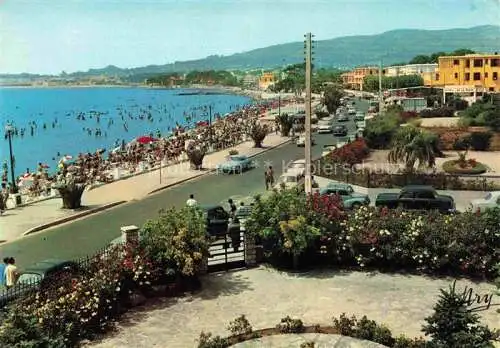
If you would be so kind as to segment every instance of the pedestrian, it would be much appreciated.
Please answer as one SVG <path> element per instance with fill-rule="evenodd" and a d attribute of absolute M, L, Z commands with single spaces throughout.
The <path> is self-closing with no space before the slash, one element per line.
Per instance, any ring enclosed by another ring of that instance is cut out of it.
<path fill-rule="evenodd" d="M 269 166 L 265 173 L 266 189 L 267 190 L 272 189 L 274 182 L 274 173 L 272 167 L 273 166 Z"/>
<path fill-rule="evenodd" d="M 190 194 L 189 198 L 186 202 L 186 205 L 189 207 L 193 207 L 197 206 L 197 202 L 194 198 L 194 195 L 192 194 Z"/>
<path fill-rule="evenodd" d="M 235 218 L 235 215 L 237 208 L 232 199 L 231 198 L 227 200 L 229 204 L 231 217 Z"/>
<path fill-rule="evenodd" d="M 19 274 L 15 265 L 15 260 L 12 256 L 8 259 L 8 263 L 5 269 L 5 284 L 8 288 L 12 287 L 16 284 Z"/>
<path fill-rule="evenodd" d="M 1 185 L 0 198 L 0 214 L 1 216 L 6 209 L 7 202 L 9 195 L 9 191 L 8 191 L 6 183 L 2 183 Z"/>
<path fill-rule="evenodd" d="M 8 264 L 9 259 L 10 258 L 6 257 L 3 259 L 3 263 L 0 264 L 0 286 L 5 286 L 5 270 Z"/>

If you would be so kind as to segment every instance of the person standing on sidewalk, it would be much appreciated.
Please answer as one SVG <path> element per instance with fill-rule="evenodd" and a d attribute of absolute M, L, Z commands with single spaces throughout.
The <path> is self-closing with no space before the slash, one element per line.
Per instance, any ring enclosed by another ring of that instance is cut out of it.
<path fill-rule="evenodd" d="M 228 199 L 228 205 L 229 203 L 231 217 L 234 219 L 236 212 L 237 208 L 232 199 L 230 199 L 232 198 Z"/>

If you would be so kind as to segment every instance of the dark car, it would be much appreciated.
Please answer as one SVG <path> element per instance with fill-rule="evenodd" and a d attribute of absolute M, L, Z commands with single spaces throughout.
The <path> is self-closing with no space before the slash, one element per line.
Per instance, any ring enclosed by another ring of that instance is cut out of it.
<path fill-rule="evenodd" d="M 381 193 L 376 197 L 375 206 L 380 207 L 386 207 L 391 209 L 400 208 L 411 210 L 438 210 L 443 213 L 455 212 L 455 203 L 453 197 L 446 195 L 439 195 L 433 187 L 420 185 L 405 186 L 399 193 Z"/>
<path fill-rule="evenodd" d="M 334 128 L 333 133 L 334 136 L 347 136 L 348 132 L 348 130 L 346 126 L 343 125 L 339 125 Z"/>
<path fill-rule="evenodd" d="M 71 261 L 55 259 L 49 259 L 34 264 L 22 270 L 15 286 L 11 288 L 3 288 L 0 292 L 0 308 L 4 307 L 8 304 L 29 294 L 39 290 L 42 290 L 55 285 L 63 285 L 64 282 L 77 275 L 82 271 L 78 263 Z"/>
<path fill-rule="evenodd" d="M 337 117 L 337 121 L 340 122 L 345 122 L 349 121 L 349 116 L 345 113 L 340 113 Z"/>
<path fill-rule="evenodd" d="M 222 236 L 226 234 L 228 230 L 229 221 L 230 215 L 221 205 L 209 205 L 205 206 L 200 207 L 204 213 L 206 219 L 207 231 L 208 236 Z"/>

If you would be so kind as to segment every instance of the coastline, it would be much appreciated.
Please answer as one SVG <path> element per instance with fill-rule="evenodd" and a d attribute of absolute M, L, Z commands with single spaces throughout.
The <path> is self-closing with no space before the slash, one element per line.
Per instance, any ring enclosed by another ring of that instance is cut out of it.
<path fill-rule="evenodd" d="M 210 90 L 221 92 L 225 94 L 239 95 L 249 97 L 255 101 L 266 100 L 276 98 L 277 93 L 269 93 L 264 91 L 247 89 L 238 87 L 219 85 L 202 85 L 196 84 L 176 87 L 156 86 L 141 84 L 116 84 L 94 85 L 88 84 L 90 85 L 0 85 L 0 91 L 3 89 L 74 89 L 97 88 L 127 88 L 150 89 L 157 89 L 176 90 L 187 89 Z M 284 96 L 287 94 L 281 94 Z"/>

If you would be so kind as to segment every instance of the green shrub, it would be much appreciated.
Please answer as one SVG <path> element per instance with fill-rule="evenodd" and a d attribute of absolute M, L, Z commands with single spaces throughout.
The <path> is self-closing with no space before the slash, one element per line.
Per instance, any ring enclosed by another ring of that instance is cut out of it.
<path fill-rule="evenodd" d="M 353 336 L 355 331 L 356 323 L 357 325 L 357 320 L 355 316 L 350 317 L 347 317 L 346 313 L 342 313 L 338 319 L 334 317 L 333 320 L 333 326 L 337 331 L 338 329 L 339 334 L 345 336 Z"/>
<path fill-rule="evenodd" d="M 313 341 L 307 341 L 309 342 L 305 342 L 300 345 L 300 348 L 315 348 L 316 346 L 315 347 L 315 342 Z"/>
<path fill-rule="evenodd" d="M 219 336 L 214 336 L 210 333 L 201 332 L 198 341 L 198 348 L 226 348 L 230 346 L 228 341 L 226 338 L 222 338 Z"/>
<path fill-rule="evenodd" d="M 245 316 L 246 315 L 240 315 L 242 316 L 238 317 L 229 323 L 228 328 L 228 329 L 233 335 L 237 335 L 246 334 L 252 333 L 252 327 L 251 325 Z"/>
<path fill-rule="evenodd" d="M 403 335 L 396 338 L 395 337 L 395 341 L 392 347 L 393 348 L 431 348 L 430 343 L 421 338 L 413 338 L 411 339 Z"/>
<path fill-rule="evenodd" d="M 326 111 L 316 111 L 315 113 L 318 119 L 320 119 L 324 118 L 329 117 L 330 114 Z"/>
<path fill-rule="evenodd" d="M 276 120 L 279 125 L 280 129 L 280 132 L 282 136 L 289 136 L 291 129 L 292 129 L 294 120 L 292 116 L 291 116 L 286 113 L 282 113 L 282 114 L 275 117 Z"/>
<path fill-rule="evenodd" d="M 363 135 L 369 148 L 376 149 L 384 149 L 389 148 L 392 140 L 392 138 L 398 129 L 401 121 L 399 114 L 395 113 L 386 113 L 368 121 Z"/>
<path fill-rule="evenodd" d="M 443 347 L 493 347 L 490 341 L 494 336 L 487 326 L 480 325 L 479 315 L 469 312 L 466 303 L 466 299 L 460 294 L 455 292 L 455 282 L 448 291 L 441 289 L 441 294 L 437 303 L 434 307 L 434 313 L 425 319 L 427 323 L 423 328 L 423 332 L 427 335 L 432 337 L 433 343 Z"/>
<path fill-rule="evenodd" d="M 483 151 L 488 150 L 493 134 L 490 132 L 472 132 L 469 137 L 469 141 L 471 148 L 477 151 Z"/>
<path fill-rule="evenodd" d="M 302 320 L 298 319 L 293 319 L 289 316 L 286 317 L 281 319 L 281 320 L 279 324 L 277 324 L 276 328 L 282 333 L 302 333 L 304 330 L 304 326 Z"/>

